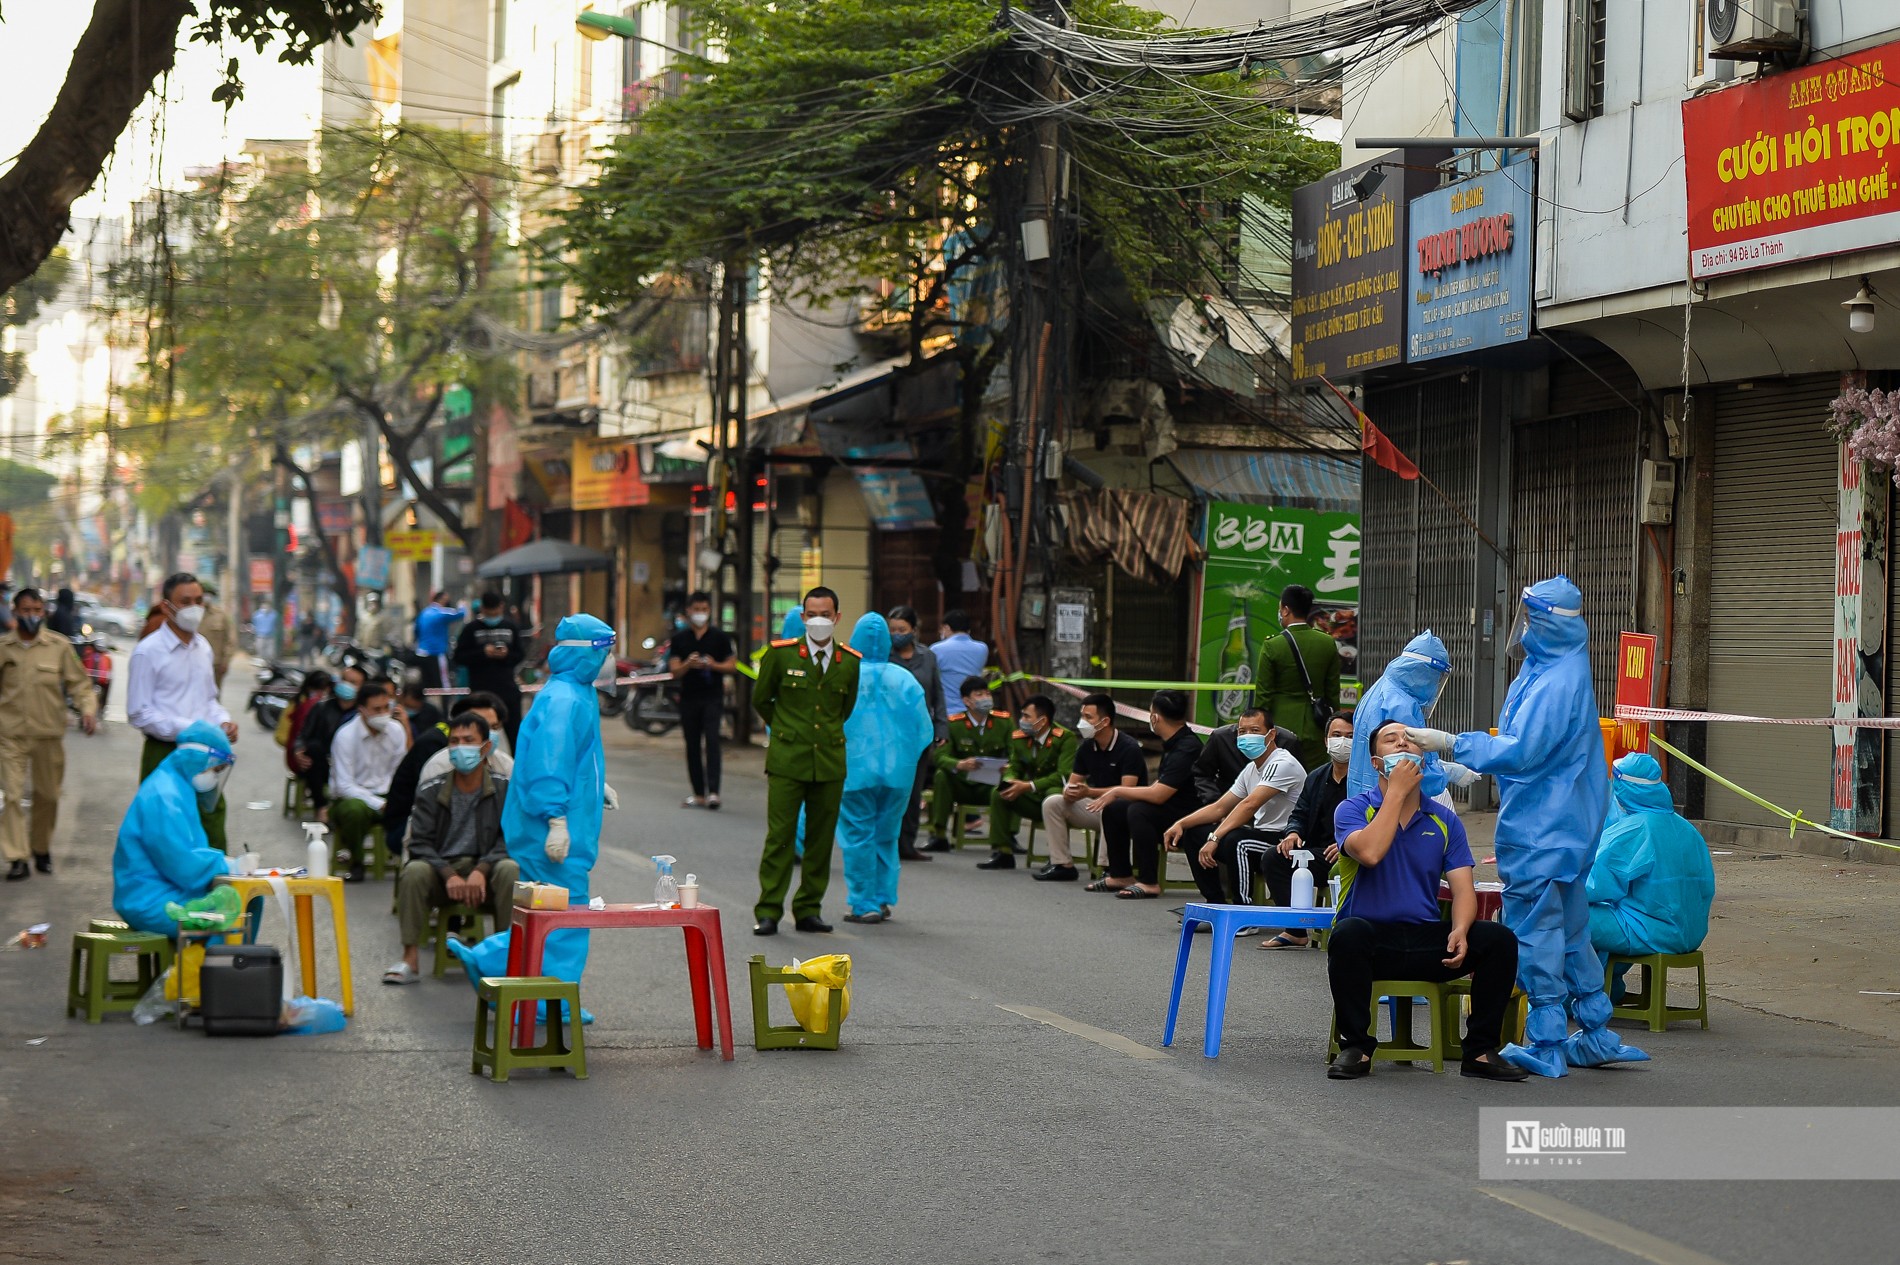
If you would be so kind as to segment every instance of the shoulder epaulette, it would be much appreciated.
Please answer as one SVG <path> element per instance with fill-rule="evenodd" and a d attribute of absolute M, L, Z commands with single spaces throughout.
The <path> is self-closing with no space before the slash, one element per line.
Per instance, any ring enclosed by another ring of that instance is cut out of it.
<path fill-rule="evenodd" d="M 1029 735 L 1019 728 L 1012 732 L 1011 736 L 1012 740 L 1018 738 L 1023 739 L 1028 739 Z"/>
<path fill-rule="evenodd" d="M 1010 712 L 996 711 L 992 713 L 994 718 L 1007 720 L 1011 718 Z"/>
<path fill-rule="evenodd" d="M 950 718 L 948 722 L 950 724 L 962 723 L 968 726 L 972 724 L 970 721 L 967 712 Z"/>
<path fill-rule="evenodd" d="M 842 645 L 838 647 L 842 652 L 857 658 L 862 659 L 862 653 L 847 645 Z"/>
<path fill-rule="evenodd" d="M 800 639 L 796 638 L 785 638 L 772 640 L 770 644 L 773 648 L 789 647 L 798 644 Z"/>
<path fill-rule="evenodd" d="M 1051 729 L 1051 737 L 1056 737 L 1065 735 L 1068 731 L 1058 725 L 1054 725 Z"/>

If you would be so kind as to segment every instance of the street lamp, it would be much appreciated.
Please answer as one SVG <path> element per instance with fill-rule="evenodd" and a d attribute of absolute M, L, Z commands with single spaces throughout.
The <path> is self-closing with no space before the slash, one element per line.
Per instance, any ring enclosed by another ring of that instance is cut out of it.
<path fill-rule="evenodd" d="M 592 41 L 602 41 L 615 36 L 651 44 L 679 56 L 698 57 L 699 53 L 642 35 L 638 21 L 631 18 L 598 12 L 588 6 L 578 14 L 575 25 L 579 34 Z"/>
<path fill-rule="evenodd" d="M 1850 331 L 1856 334 L 1871 333 L 1875 327 L 1876 306 L 1867 277 L 1863 277 L 1858 291 L 1853 298 L 1843 302 L 1841 306 L 1848 311 Z"/>

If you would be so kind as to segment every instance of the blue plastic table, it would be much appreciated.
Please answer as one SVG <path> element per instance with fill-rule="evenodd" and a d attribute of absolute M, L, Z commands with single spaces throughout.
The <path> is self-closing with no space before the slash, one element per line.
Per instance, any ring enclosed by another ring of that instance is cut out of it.
<path fill-rule="evenodd" d="M 1212 948 L 1203 1053 L 1208 1058 L 1218 1057 L 1220 1046 L 1235 933 L 1248 926 L 1281 929 L 1328 929 L 1333 925 L 1334 910 L 1328 907 L 1300 910 L 1268 906 L 1190 902 L 1184 908 L 1180 939 L 1162 1045 L 1171 1047 L 1191 950 L 1199 923 L 1210 925 Z"/>

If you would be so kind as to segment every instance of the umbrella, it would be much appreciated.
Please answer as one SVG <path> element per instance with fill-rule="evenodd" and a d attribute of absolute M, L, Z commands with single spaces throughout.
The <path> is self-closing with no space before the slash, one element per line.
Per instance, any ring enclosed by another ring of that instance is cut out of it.
<path fill-rule="evenodd" d="M 487 579 L 570 573 L 613 569 L 614 561 L 611 555 L 596 549 L 558 539 L 541 539 L 497 555 L 478 567 L 477 576 Z"/>

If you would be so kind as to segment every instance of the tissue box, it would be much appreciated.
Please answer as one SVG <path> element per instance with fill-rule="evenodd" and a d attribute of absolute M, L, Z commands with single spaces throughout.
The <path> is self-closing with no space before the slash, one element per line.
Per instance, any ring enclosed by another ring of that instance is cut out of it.
<path fill-rule="evenodd" d="M 515 888 L 515 903 L 519 906 L 537 910 L 565 910 L 569 908 L 569 889 L 554 885 L 528 882 L 517 884 Z"/>

